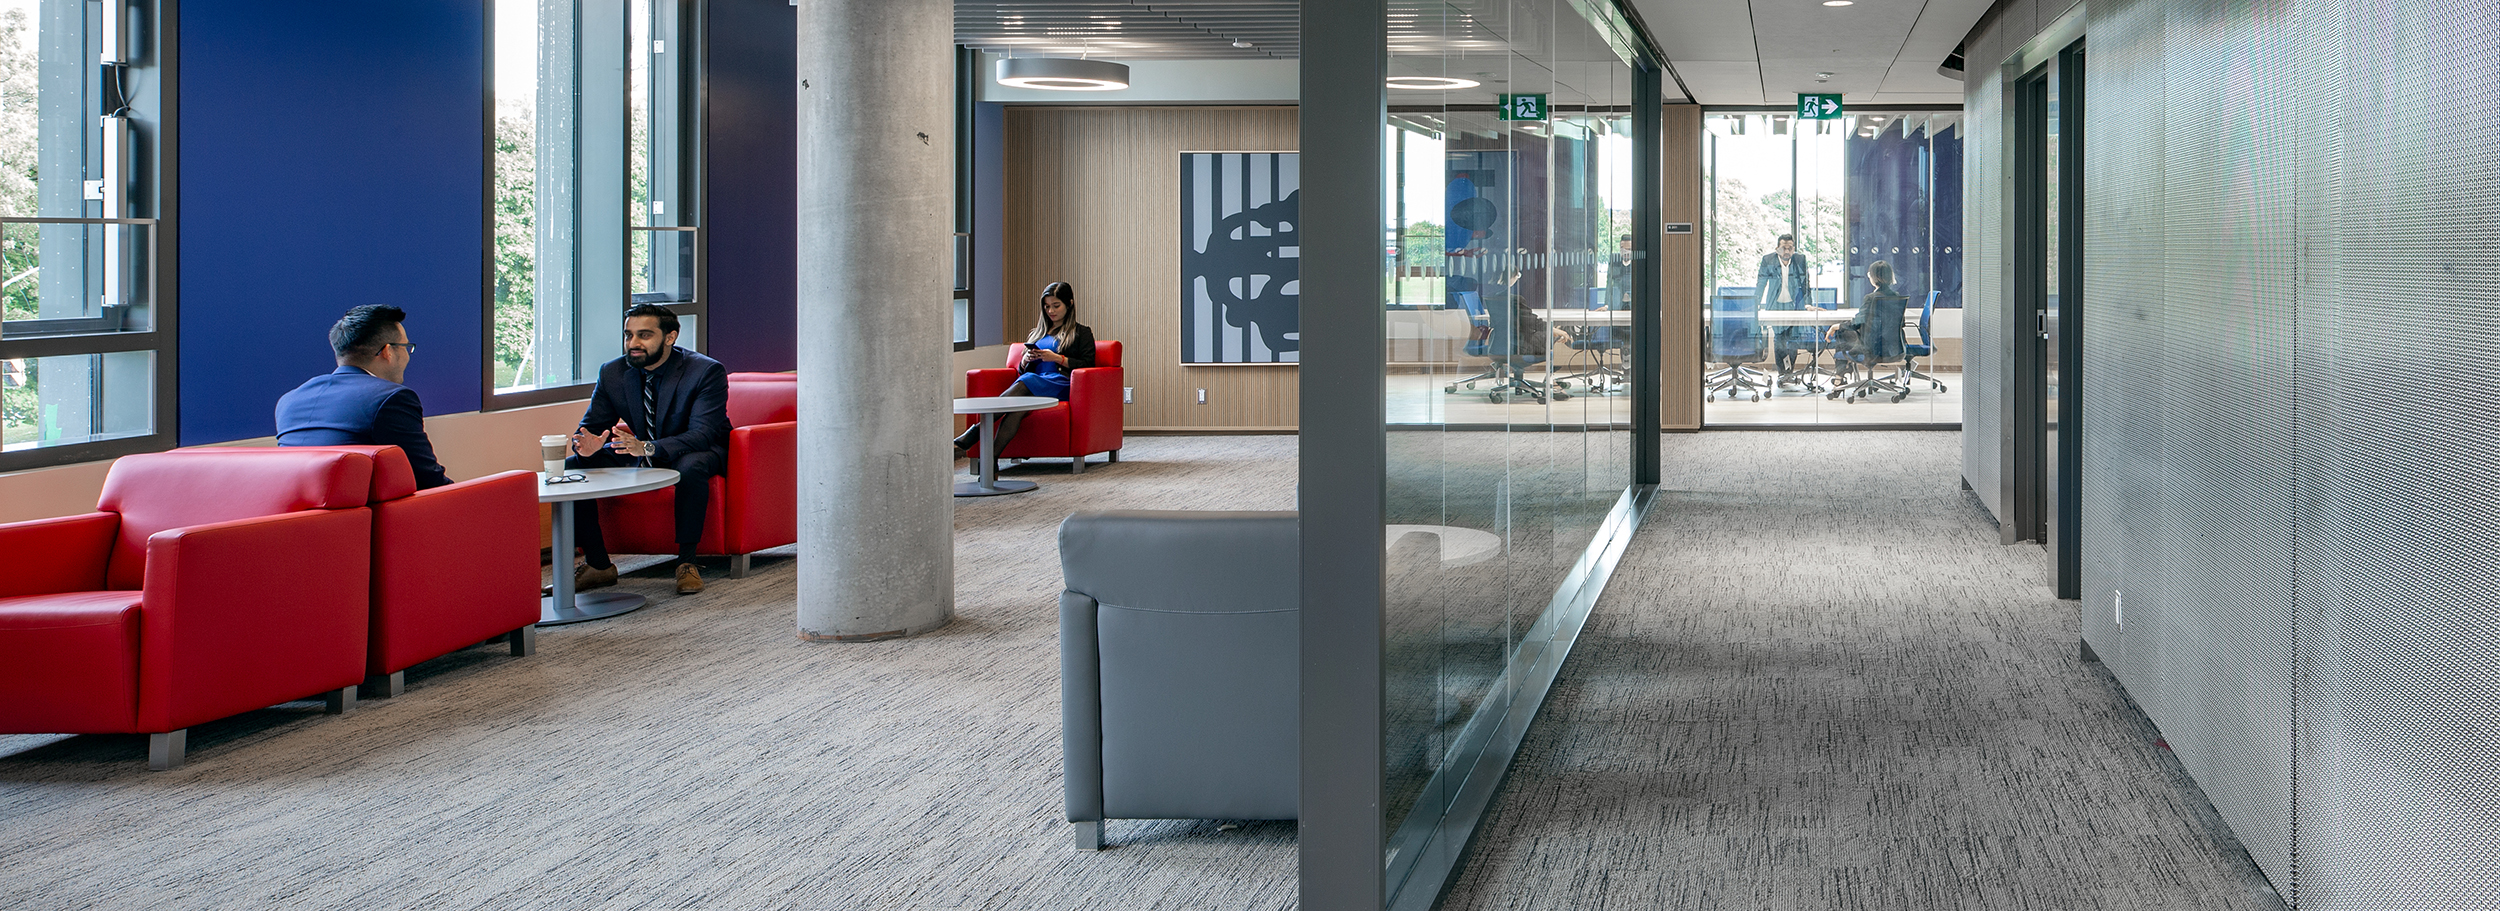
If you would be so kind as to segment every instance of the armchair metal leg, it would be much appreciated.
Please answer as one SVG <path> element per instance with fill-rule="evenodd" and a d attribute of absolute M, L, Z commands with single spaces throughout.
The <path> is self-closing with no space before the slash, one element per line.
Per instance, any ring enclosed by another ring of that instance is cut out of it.
<path fill-rule="evenodd" d="M 511 655 L 515 657 L 527 657 L 535 654 L 537 625 L 533 624 L 524 626 L 509 633 L 506 637 Z"/>
<path fill-rule="evenodd" d="M 730 556 L 729 565 L 729 577 L 734 579 L 746 577 L 751 570 L 751 554 L 738 554 Z"/>
<path fill-rule="evenodd" d="M 405 670 L 383 675 L 368 676 L 364 684 L 365 691 L 378 698 L 396 698 L 404 693 L 405 685 Z"/>
<path fill-rule="evenodd" d="M 352 685 L 324 693 L 325 714 L 342 714 L 355 706 L 357 699 L 357 687 Z"/>
<path fill-rule="evenodd" d="M 187 728 L 167 732 L 149 734 L 148 767 L 151 771 L 166 771 L 179 767 L 184 761 L 187 742 Z"/>
<path fill-rule="evenodd" d="M 1078 850 L 1099 851 L 1103 846 L 1103 821 L 1099 820 L 1072 822 L 1072 828 Z"/>
<path fill-rule="evenodd" d="M 1107 452 L 1107 461 L 1110 463 L 1117 463 L 1119 460 L 1119 449 L 1114 449 Z"/>
<path fill-rule="evenodd" d="M 1086 460 L 1084 456 L 1080 455 L 1072 459 L 1071 464 L 1071 474 L 1082 474 L 1084 470 Z"/>

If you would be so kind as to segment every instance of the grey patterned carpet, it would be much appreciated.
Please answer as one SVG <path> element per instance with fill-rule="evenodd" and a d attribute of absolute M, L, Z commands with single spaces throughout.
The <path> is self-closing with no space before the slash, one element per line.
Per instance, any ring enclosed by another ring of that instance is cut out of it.
<path fill-rule="evenodd" d="M 758 574 L 679 599 L 656 572 L 625 580 L 658 603 L 629 617 L 544 631 L 536 658 L 474 648 L 412 672 L 408 694 L 332 718 L 306 703 L 195 728 L 187 767 L 148 774 L 140 737 L 0 736 L 0 908 L 566 908 L 1291 908 L 1295 900 L 1291 825 L 1117 821 L 1102 854 L 1073 852 L 1061 817 L 1053 529 L 1082 508 L 1291 508 L 1292 438 L 1132 438 L 1124 462 L 1071 477 L 1052 464 L 1010 471 L 1043 483 L 1035 494 L 958 502 L 958 621 L 921 639 L 836 647 L 794 641 L 791 562 L 759 560 Z M 1668 437 L 1668 492 L 1614 579 L 1446 907 L 1800 909 L 2279 908 L 2103 673 L 2075 659 L 2074 611 L 2048 598 L 2037 549 L 2005 546 L 1955 483 L 1955 434 L 1716 434 Z"/>
<path fill-rule="evenodd" d="M 1297 881 L 1290 823 L 1118 822 L 1109 829 L 1116 848 L 1092 855 L 1073 851 L 1063 813 L 1058 707 L 1055 525 L 1082 508 L 1292 508 L 1296 448 L 1292 437 L 1134 437 L 1121 462 L 1069 477 L 1063 463 L 1035 463 L 1006 472 L 1043 485 L 1032 494 L 957 501 L 958 620 L 928 637 L 838 646 L 796 641 L 791 560 L 759 560 L 756 574 L 681 599 L 657 570 L 622 582 L 658 603 L 617 619 L 544 630 L 534 658 L 475 648 L 414 670 L 406 695 L 332 717 L 313 704 L 257 712 L 194 729 L 187 766 L 147 773 L 143 737 L 0 737 L 0 909 L 887 909 L 1291 907 Z"/>
<path fill-rule="evenodd" d="M 1719 433 L 1667 436 L 1661 499 L 1630 547 L 1526 743 L 1445 909 L 1719 909 L 1897 911 L 2057 909 L 2281 909 L 2281 903 L 2106 673 L 2079 660 L 2076 607 L 2053 599 L 2041 548 L 2003 545 L 1976 500 L 1960 490 L 1958 433 Z"/>

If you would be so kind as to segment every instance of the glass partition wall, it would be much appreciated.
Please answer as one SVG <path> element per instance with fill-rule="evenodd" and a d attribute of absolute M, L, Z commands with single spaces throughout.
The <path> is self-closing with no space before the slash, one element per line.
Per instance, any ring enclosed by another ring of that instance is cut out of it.
<path fill-rule="evenodd" d="M 1704 350 L 1705 423 L 1712 425 L 1819 424 L 1957 425 L 1961 419 L 1961 113 L 1957 110 L 1852 112 L 1834 120 L 1801 120 L 1786 111 L 1717 111 L 1704 115 L 1707 343 Z M 1870 294 L 1877 312 L 1901 311 L 1899 328 L 1865 326 Z M 1892 279 L 1881 294 L 1871 277 L 1887 273 Z"/>
<path fill-rule="evenodd" d="M 1466 827 L 1508 764 L 1510 750 L 1587 607 L 1573 604 L 1590 577 L 1591 555 L 1627 526 L 1632 475 L 1634 276 L 1650 263 L 1635 241 L 1635 219 L 1655 216 L 1634 194 L 1635 153 L 1646 140 L 1634 130 L 1632 40 L 1620 21 L 1591 21 L 1573 0 L 1522 0 L 1421 4 L 1393 2 L 1388 5 L 1389 89 L 1383 148 L 1386 329 L 1386 498 L 1383 857 L 1390 907 L 1426 907 L 1465 841 Z"/>

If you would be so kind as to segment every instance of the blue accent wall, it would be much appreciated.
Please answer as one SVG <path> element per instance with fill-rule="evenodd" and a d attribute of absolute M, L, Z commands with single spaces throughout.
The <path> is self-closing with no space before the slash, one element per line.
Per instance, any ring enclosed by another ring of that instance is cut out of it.
<path fill-rule="evenodd" d="M 347 307 L 386 302 L 409 310 L 408 331 L 418 348 L 408 379 L 433 414 L 478 410 L 482 399 L 484 120 L 486 0 L 184 0 L 179 21 L 180 442 L 190 445 L 271 435 L 275 399 L 307 378 L 333 369 L 326 330 Z"/>
<path fill-rule="evenodd" d="M 707 353 L 733 371 L 786 371 L 795 369 L 796 295 L 796 10 L 784 0 L 711 0 L 706 6 L 706 145 L 703 222 L 706 233 L 707 309 L 711 316 L 702 327 Z"/>

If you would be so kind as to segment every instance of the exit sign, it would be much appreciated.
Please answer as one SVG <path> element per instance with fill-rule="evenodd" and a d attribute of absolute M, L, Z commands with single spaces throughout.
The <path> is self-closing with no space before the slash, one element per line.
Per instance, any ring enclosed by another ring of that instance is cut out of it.
<path fill-rule="evenodd" d="M 1547 94 L 1499 94 L 1500 119 L 1507 121 L 1546 121 L 1549 116 Z"/>
<path fill-rule="evenodd" d="M 1842 94 L 1809 94 L 1799 93 L 1797 97 L 1797 117 L 1802 120 L 1833 120 L 1841 118 L 1843 110 Z"/>

